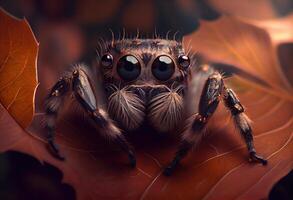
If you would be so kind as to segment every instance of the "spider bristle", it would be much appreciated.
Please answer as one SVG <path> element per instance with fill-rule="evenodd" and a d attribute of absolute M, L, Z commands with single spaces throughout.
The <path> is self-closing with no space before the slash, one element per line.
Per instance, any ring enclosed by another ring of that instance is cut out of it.
<path fill-rule="evenodd" d="M 166 35 L 165 39 L 168 40 L 169 40 L 169 34 L 172 30 L 171 29 L 167 31 L 166 34 Z"/>

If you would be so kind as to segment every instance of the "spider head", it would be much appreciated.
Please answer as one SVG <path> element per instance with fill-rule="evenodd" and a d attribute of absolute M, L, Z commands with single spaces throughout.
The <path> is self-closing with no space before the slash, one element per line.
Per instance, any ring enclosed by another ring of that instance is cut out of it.
<path fill-rule="evenodd" d="M 190 58 L 185 54 L 182 43 L 174 40 L 156 39 L 126 39 L 106 43 L 103 49 L 100 53 L 100 68 L 105 86 L 111 90 L 108 93 L 108 103 L 110 113 L 115 120 L 123 123 L 126 128 L 131 129 L 139 126 L 145 116 L 146 112 L 150 113 L 148 117 L 153 121 L 157 121 L 158 125 L 165 131 L 176 125 L 175 120 L 179 120 L 182 107 L 182 97 L 184 89 L 187 84 L 187 79 L 190 72 L 190 65 L 192 65 Z M 167 118 L 171 118 L 163 123 L 163 116 L 156 112 L 168 113 Z M 169 108 L 165 106 L 168 102 L 172 104 Z M 124 101 L 125 105 L 121 105 Z M 119 112 L 116 110 L 122 110 Z M 132 117 L 135 119 L 130 119 Z"/>

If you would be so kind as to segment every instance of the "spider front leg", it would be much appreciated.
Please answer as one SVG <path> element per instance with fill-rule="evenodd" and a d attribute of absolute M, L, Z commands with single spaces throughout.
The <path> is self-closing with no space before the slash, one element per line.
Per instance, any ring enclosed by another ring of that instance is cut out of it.
<path fill-rule="evenodd" d="M 233 118 L 236 126 L 239 131 L 244 139 L 249 153 L 250 160 L 252 161 L 259 162 L 265 165 L 267 164 L 267 160 L 257 154 L 255 149 L 254 147 L 252 131 L 251 127 L 249 123 L 249 118 L 245 115 L 243 106 L 241 104 L 235 93 L 230 89 L 225 88 L 224 93 L 224 101 L 226 106 L 230 111 Z"/>
<path fill-rule="evenodd" d="M 164 170 L 164 174 L 168 176 L 173 172 L 176 167 L 180 162 L 188 153 L 192 147 L 197 145 L 201 139 L 203 134 L 203 130 L 209 119 L 216 109 L 219 103 L 221 94 L 223 89 L 223 81 L 221 75 L 218 73 L 214 73 L 207 79 L 203 88 L 199 103 L 198 113 L 192 116 L 192 118 L 188 120 L 189 122 L 185 130 L 182 135 L 182 141 L 176 153 L 174 158 L 167 168 Z"/>
<path fill-rule="evenodd" d="M 77 100 L 94 121 L 99 131 L 103 136 L 111 139 L 112 141 L 117 143 L 128 155 L 131 166 L 134 167 L 136 166 L 136 160 L 134 152 L 131 146 L 127 141 L 125 137 L 108 116 L 106 112 L 102 108 L 98 108 L 97 105 L 96 98 L 94 94 L 92 86 L 86 73 L 82 69 L 78 69 L 73 71 L 73 75 L 72 86 L 74 94 Z"/>
<path fill-rule="evenodd" d="M 63 77 L 54 85 L 49 94 L 46 100 L 46 107 L 45 111 L 46 115 L 46 123 L 47 137 L 48 147 L 51 153 L 57 158 L 61 160 L 64 160 L 64 156 L 60 154 L 59 148 L 54 139 L 55 139 L 55 135 L 56 123 L 58 112 L 60 109 L 64 100 L 65 95 L 67 94 L 70 88 L 70 84 L 71 80 L 67 77 Z"/>

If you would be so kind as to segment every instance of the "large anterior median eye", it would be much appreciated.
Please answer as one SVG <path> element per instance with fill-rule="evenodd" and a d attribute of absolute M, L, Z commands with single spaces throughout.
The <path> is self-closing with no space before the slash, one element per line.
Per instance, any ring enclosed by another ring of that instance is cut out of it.
<path fill-rule="evenodd" d="M 119 60 L 117 64 L 117 72 L 121 78 L 127 81 L 131 81 L 136 79 L 140 74 L 141 68 L 140 64 L 136 57 L 135 57 L 131 55 L 126 55 L 119 59 Z"/>
<path fill-rule="evenodd" d="M 175 70 L 175 65 L 173 61 L 170 57 L 165 55 L 160 55 L 162 56 L 158 56 L 154 61 L 152 65 L 152 72 L 153 74 L 158 80 L 165 81 L 169 79 L 170 79 L 173 74 Z"/>

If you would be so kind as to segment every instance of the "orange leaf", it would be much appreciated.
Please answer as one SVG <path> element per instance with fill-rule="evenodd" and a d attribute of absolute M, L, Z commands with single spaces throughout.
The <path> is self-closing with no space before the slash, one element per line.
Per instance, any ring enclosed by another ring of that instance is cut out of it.
<path fill-rule="evenodd" d="M 10 16 L 1 9 L 0 10 L 0 28 L 1 26 L 0 42 L 0 102 L 23 128 L 27 127 L 31 121 L 34 110 L 33 98 L 35 89 L 37 84 L 36 69 L 36 61 L 38 49 L 38 44 L 26 20 L 19 20 Z"/>
<path fill-rule="evenodd" d="M 293 14 L 288 15 L 288 16 L 280 18 L 268 20 L 258 20 L 244 19 L 243 17 L 243 20 L 248 22 L 256 26 L 260 27 L 264 29 L 269 33 L 274 45 L 277 45 L 281 43 L 289 42 L 293 42 Z"/>
<path fill-rule="evenodd" d="M 203 21 L 199 31 L 193 33 L 184 38 L 185 46 L 191 46 L 191 50 L 195 52 L 199 52 L 212 61 L 234 65 L 244 71 L 257 77 L 277 90 L 267 90 L 267 92 L 285 96 L 287 98 L 292 100 L 292 96 L 288 96 L 286 90 L 293 90 L 292 89 L 288 81 L 284 75 L 279 65 L 279 61 L 277 59 L 276 53 L 269 36 L 265 30 L 243 22 L 232 17 L 223 16 L 219 20 L 208 22 Z"/>

